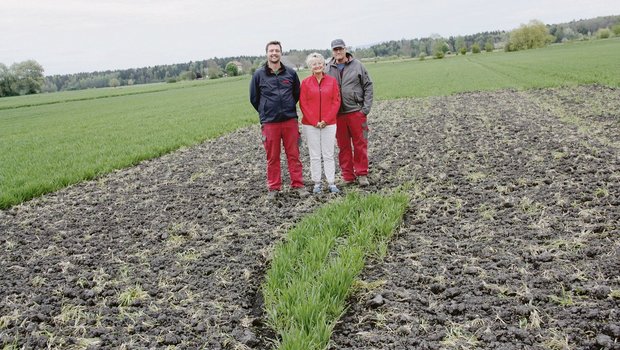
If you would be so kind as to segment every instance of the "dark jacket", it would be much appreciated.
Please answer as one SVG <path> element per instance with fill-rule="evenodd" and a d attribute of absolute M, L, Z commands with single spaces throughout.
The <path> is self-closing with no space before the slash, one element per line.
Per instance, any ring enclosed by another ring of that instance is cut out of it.
<path fill-rule="evenodd" d="M 369 115 L 373 100 L 373 84 L 368 72 L 361 62 L 353 57 L 350 53 L 347 53 L 348 60 L 345 64 L 343 72 L 341 76 L 336 63 L 333 57 L 326 63 L 326 73 L 337 79 L 340 88 L 341 98 L 341 102 L 340 113 L 347 113 L 360 111 L 366 115 Z"/>
<path fill-rule="evenodd" d="M 256 70 L 251 80 L 250 87 L 250 102 L 259 114 L 261 124 L 286 121 L 293 118 L 297 119 L 297 114 L 296 105 L 299 100 L 300 94 L 300 82 L 297 73 L 291 68 L 286 67 L 282 63 L 280 69 L 277 73 L 272 71 L 266 63 Z"/>

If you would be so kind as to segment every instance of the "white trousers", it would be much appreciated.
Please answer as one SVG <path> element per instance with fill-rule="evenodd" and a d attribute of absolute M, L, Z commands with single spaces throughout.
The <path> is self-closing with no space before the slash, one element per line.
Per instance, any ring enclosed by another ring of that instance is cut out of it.
<path fill-rule="evenodd" d="M 334 153 L 336 129 L 336 124 L 332 125 L 329 125 L 322 129 L 307 125 L 303 125 L 303 132 L 306 138 L 309 151 L 310 161 L 311 178 L 315 184 L 319 184 L 321 181 L 321 161 L 322 159 L 325 176 L 328 184 L 334 184 L 335 180 L 335 166 Z"/>

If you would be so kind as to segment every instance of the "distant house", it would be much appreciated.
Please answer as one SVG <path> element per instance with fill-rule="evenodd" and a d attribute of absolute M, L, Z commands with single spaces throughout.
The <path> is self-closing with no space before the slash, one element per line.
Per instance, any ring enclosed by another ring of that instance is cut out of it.
<path fill-rule="evenodd" d="M 241 62 L 234 60 L 236 61 L 232 61 L 229 63 L 233 63 L 237 68 L 240 75 L 243 71 L 243 66 Z"/>

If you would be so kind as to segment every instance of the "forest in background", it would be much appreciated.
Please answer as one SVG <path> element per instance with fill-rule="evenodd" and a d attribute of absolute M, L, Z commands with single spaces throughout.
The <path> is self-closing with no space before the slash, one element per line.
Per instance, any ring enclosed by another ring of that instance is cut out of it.
<path fill-rule="evenodd" d="M 44 76 L 44 68 L 33 60 L 13 64 L 10 68 L 0 62 L 0 97 L 22 95 L 43 92 L 51 92 L 165 82 L 172 83 L 180 80 L 211 79 L 252 73 L 265 60 L 264 56 L 237 56 L 220 58 L 216 57 L 199 61 L 127 69 Z M 470 35 L 444 37 L 434 34 L 424 38 L 392 40 L 360 48 L 351 48 L 352 53 L 359 59 L 414 58 L 424 59 L 426 57 L 442 58 L 446 55 L 453 54 L 479 53 L 483 50 L 488 51 L 498 50 L 515 51 L 539 46 L 518 45 L 514 43 L 520 33 L 533 28 L 543 29 L 541 45 L 579 40 L 586 40 L 620 35 L 620 15 L 572 21 L 567 23 L 547 25 L 534 21 L 512 31 L 499 31 L 483 32 Z M 304 66 L 305 58 L 309 53 L 318 51 L 326 57 L 332 56 L 329 50 L 307 49 L 309 50 L 292 50 L 284 52 L 283 63 L 299 68 Z"/>

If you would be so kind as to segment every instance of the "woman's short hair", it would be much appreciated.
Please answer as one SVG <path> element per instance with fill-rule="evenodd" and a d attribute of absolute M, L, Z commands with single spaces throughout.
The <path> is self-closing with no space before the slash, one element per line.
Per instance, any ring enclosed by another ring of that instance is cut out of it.
<path fill-rule="evenodd" d="M 325 60 L 324 56 L 319 53 L 315 52 L 314 52 L 310 54 L 309 54 L 306 59 L 306 63 L 307 67 L 311 67 L 311 64 L 316 61 L 321 62 L 324 64 L 325 64 Z"/>

